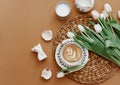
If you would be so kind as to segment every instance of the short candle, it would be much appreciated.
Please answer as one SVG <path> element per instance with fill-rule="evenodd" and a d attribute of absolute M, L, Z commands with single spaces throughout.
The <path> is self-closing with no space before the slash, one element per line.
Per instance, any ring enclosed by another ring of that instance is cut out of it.
<path fill-rule="evenodd" d="M 59 17 L 66 17 L 70 14 L 71 10 L 70 4 L 66 2 L 62 1 L 64 2 L 58 2 L 55 9 L 56 13 Z"/>

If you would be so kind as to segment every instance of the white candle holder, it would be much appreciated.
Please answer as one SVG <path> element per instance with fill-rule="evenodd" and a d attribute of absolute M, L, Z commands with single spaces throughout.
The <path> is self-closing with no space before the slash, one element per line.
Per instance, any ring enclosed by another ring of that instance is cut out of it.
<path fill-rule="evenodd" d="M 61 1 L 57 3 L 55 7 L 55 12 L 58 17 L 62 20 L 67 19 L 71 12 L 71 6 L 68 2 L 64 1 Z"/>

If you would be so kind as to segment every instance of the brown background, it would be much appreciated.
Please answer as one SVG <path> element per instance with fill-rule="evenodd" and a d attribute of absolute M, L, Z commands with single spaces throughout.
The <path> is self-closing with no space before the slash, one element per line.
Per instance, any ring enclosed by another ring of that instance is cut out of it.
<path fill-rule="evenodd" d="M 54 33 L 54 38 L 59 27 L 66 21 L 61 21 L 57 19 L 54 10 L 55 5 L 59 0 L 0 0 L 0 85 L 51 85 L 81 85 L 67 78 L 59 79 L 56 78 L 56 74 L 58 70 L 58 66 L 56 64 L 54 59 L 54 55 L 52 55 L 52 48 L 53 40 L 49 42 L 45 42 L 40 36 L 42 31 L 46 29 L 51 29 Z M 120 0 L 95 0 L 95 5 L 94 9 L 101 10 L 103 9 L 103 5 L 107 2 L 111 4 L 111 6 L 114 8 L 113 13 L 115 17 L 117 14 L 117 10 L 120 9 Z M 41 43 L 44 49 L 48 56 L 48 58 L 44 61 L 40 62 L 38 61 L 35 53 L 31 52 L 31 48 L 38 43 Z M 53 78 L 48 81 L 46 81 L 40 77 L 41 72 L 44 67 L 49 67 L 52 69 L 53 73 Z M 101 85 L 119 85 L 120 83 L 120 71 L 117 71 L 113 77 L 105 82 L 100 84 Z M 75 9 L 74 2 L 74 0 L 65 0 L 71 3 L 72 7 L 72 12 L 70 16 L 70 18 L 74 17 L 76 15 L 80 13 Z"/>

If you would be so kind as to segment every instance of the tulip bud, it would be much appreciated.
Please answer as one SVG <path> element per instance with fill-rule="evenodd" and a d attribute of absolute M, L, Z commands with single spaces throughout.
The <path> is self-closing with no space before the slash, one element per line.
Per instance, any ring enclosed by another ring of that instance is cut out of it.
<path fill-rule="evenodd" d="M 78 25 L 78 29 L 82 32 L 86 32 L 86 31 L 82 25 Z"/>
<path fill-rule="evenodd" d="M 66 74 L 62 72 L 58 72 L 57 74 L 57 78 L 63 78 L 65 75 Z"/>
<path fill-rule="evenodd" d="M 108 13 L 112 12 L 112 8 L 107 2 L 104 6 L 104 11 L 106 11 Z"/>
<path fill-rule="evenodd" d="M 106 18 L 109 16 L 107 12 L 106 11 L 102 11 L 102 14 L 104 14 Z"/>
<path fill-rule="evenodd" d="M 100 18 L 106 19 L 106 17 L 102 12 L 100 15 Z"/>
<path fill-rule="evenodd" d="M 94 20 L 97 20 L 99 17 L 99 12 L 97 10 L 93 10 L 91 13 L 92 16 Z"/>
<path fill-rule="evenodd" d="M 120 10 L 118 10 L 118 17 L 120 20 Z"/>
<path fill-rule="evenodd" d="M 97 33 L 100 33 L 102 30 L 102 26 L 101 28 L 100 24 L 96 24 L 95 26 L 94 24 L 94 28 Z"/>
<path fill-rule="evenodd" d="M 72 32 L 68 32 L 67 35 L 67 37 L 72 38 L 75 36 Z"/>

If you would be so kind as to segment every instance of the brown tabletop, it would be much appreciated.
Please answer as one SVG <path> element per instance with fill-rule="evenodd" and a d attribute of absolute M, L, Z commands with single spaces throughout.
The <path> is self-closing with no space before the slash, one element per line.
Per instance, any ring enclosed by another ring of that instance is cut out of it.
<path fill-rule="evenodd" d="M 55 5 L 59 0 L 0 0 L 0 85 L 51 85 L 81 85 L 71 80 L 66 77 L 59 79 L 56 78 L 56 74 L 59 69 L 55 62 L 54 55 L 52 55 L 52 52 L 53 40 L 49 42 L 45 42 L 41 37 L 41 33 L 43 30 L 50 29 L 53 31 L 54 35 L 55 38 L 56 34 L 56 33 L 59 28 L 66 21 L 61 21 L 57 19 L 54 10 Z M 116 16 L 117 14 L 117 10 L 120 9 L 120 0 L 95 0 L 95 4 L 94 9 L 100 10 L 104 9 L 103 8 L 104 3 L 108 2 L 113 8 L 113 15 Z M 37 43 L 41 43 L 42 46 L 48 56 L 49 57 L 45 60 L 41 62 L 37 60 L 37 54 L 32 52 L 31 53 L 31 48 L 35 45 L 39 44 Z M 99 84 L 102 85 L 119 85 L 120 81 L 120 71 L 117 71 L 113 77 L 103 83 Z M 41 72 L 44 67 L 49 67 L 53 70 L 53 75 L 51 79 L 47 81 L 43 79 L 40 77 L 41 73 Z M 75 8 L 74 4 L 74 0 L 65 0 L 68 1 L 72 6 L 72 12 L 69 18 L 73 18 L 75 16 L 79 14 L 79 13 Z"/>

